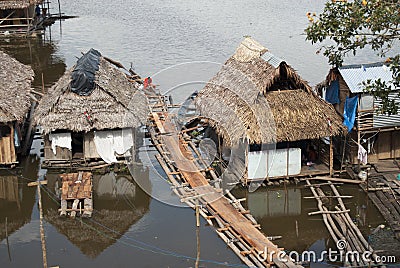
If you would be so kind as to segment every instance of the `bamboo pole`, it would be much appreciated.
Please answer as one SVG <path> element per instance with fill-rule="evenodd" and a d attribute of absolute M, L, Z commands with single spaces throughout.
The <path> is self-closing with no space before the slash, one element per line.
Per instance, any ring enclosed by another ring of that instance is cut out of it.
<path fill-rule="evenodd" d="M 43 214 L 41 196 L 41 192 L 40 185 L 38 182 L 37 186 L 38 198 L 39 207 L 40 225 L 40 232 L 42 249 L 43 265 L 44 268 L 47 268 L 47 257 L 45 239 L 45 235 L 43 225 Z"/>
<path fill-rule="evenodd" d="M 9 244 L 8 233 L 8 219 L 6 216 L 5 221 L 5 228 L 6 240 L 8 253 L 9 261 L 11 261 L 11 256 Z"/>
<path fill-rule="evenodd" d="M 200 228 L 198 227 L 197 226 L 196 231 L 197 251 L 195 266 L 195 268 L 199 268 L 200 256 Z"/>

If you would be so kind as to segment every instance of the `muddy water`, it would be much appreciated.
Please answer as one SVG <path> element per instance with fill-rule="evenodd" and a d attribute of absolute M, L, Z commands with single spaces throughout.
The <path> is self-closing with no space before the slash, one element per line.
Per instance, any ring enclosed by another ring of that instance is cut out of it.
<path fill-rule="evenodd" d="M 251 35 L 296 68 L 304 78 L 314 84 L 322 80 L 328 67 L 324 58 L 315 54 L 316 48 L 305 42 L 301 31 L 307 26 L 306 11 L 320 11 L 323 7 L 323 1 L 275 1 L 271 0 L 229 1 L 150 1 L 87 1 L 76 0 L 62 3 L 64 13 L 80 17 L 54 24 L 42 38 L 22 39 L 0 38 L 0 48 L 24 63 L 31 65 L 35 72 L 34 88 L 39 91 L 47 90 L 80 55 L 92 47 L 129 67 L 131 63 L 137 72 L 143 75 L 157 74 L 160 79 L 155 81 L 166 91 L 183 82 L 194 81 L 206 81 L 233 52 L 244 35 Z M 49 182 L 43 193 L 43 200 L 48 263 L 53 266 L 74 267 L 194 267 L 196 254 L 196 237 L 194 212 L 190 209 L 167 205 L 152 198 L 141 190 L 134 180 L 148 183 L 153 192 L 169 200 L 178 201 L 170 192 L 168 184 L 153 171 L 147 168 L 149 160 L 142 158 L 133 175 L 118 173 L 94 176 L 94 214 L 92 219 L 82 221 L 60 220 L 57 216 L 57 175 L 40 169 L 41 140 L 36 138 L 30 156 L 21 160 L 20 166 L 12 170 L 1 170 L 0 177 L 0 267 L 40 267 L 42 263 L 36 191 L 27 187 L 27 182 L 46 176 Z M 254 194 L 239 188 L 234 191 L 237 197 L 248 197 L 247 206 L 260 223 L 263 231 L 271 236 L 283 236 L 277 242 L 280 246 L 300 252 L 310 249 L 320 251 L 333 245 L 328 233 L 319 216 L 308 217 L 307 213 L 316 210 L 316 201 L 302 198 L 311 194 L 307 188 L 292 185 L 285 188 L 258 189 Z M 202 220 L 200 231 L 201 267 L 237 267 L 242 265 L 240 261 Z M 357 186 L 341 186 L 343 193 L 355 196 L 347 203 L 355 220 L 367 236 L 375 226 L 383 223 L 381 216 Z M 207 60 L 208 65 L 192 64 L 187 68 L 174 67 L 158 74 L 163 69 L 182 63 Z M 202 87 L 200 82 L 193 86 L 180 86 L 177 95 L 184 93 L 189 95 L 194 88 Z M 380 237 L 390 240 L 390 232 L 384 232 L 370 239 L 381 243 Z M 373 58 L 372 54 L 364 53 L 355 62 Z M 151 155 L 154 149 L 145 145 L 140 150 Z M 400 247 L 395 241 L 389 241 L 391 249 Z M 8 243 L 5 234 L 6 217 L 7 221 Z"/>

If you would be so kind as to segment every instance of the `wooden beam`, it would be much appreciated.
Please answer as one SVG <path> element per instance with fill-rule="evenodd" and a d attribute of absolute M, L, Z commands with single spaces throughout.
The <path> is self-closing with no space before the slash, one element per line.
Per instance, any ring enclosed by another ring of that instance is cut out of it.
<path fill-rule="evenodd" d="M 41 185 L 47 185 L 48 180 L 47 182 L 47 180 L 42 180 L 44 181 L 36 181 L 28 183 L 29 188 L 31 186 L 36 186 L 40 184 Z"/>
<path fill-rule="evenodd" d="M 333 172 L 334 174 L 333 167 L 333 140 L 332 136 L 330 136 L 329 153 L 329 173 L 332 178 Z"/>
<path fill-rule="evenodd" d="M 359 180 L 345 179 L 339 178 L 321 177 L 311 177 L 313 178 L 301 179 L 301 181 L 314 180 L 330 181 L 339 182 L 348 183 L 352 183 L 357 184 L 364 183 L 364 181 Z"/>

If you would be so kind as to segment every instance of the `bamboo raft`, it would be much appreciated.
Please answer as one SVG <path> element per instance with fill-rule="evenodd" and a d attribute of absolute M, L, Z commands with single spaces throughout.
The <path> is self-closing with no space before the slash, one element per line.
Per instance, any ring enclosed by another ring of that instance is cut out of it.
<path fill-rule="evenodd" d="M 370 200 L 371 200 L 381 213 L 385 220 L 391 228 L 394 233 L 395 237 L 400 241 L 400 182 L 396 178 L 397 174 L 385 173 L 374 173 L 369 176 L 367 184 L 361 184 L 362 189 L 366 192 Z"/>
<path fill-rule="evenodd" d="M 371 261 L 367 262 L 361 258 L 348 259 L 344 258 L 345 266 L 360 267 L 368 267 L 373 266 L 384 267 L 372 248 L 362 234 L 349 215 L 349 211 L 346 207 L 342 199 L 347 198 L 352 198 L 352 196 L 345 196 L 341 195 L 333 183 L 329 180 L 325 183 L 311 183 L 310 180 L 305 180 L 313 195 L 312 197 L 304 197 L 307 198 L 315 198 L 318 204 L 318 211 L 308 213 L 308 215 L 322 215 L 324 223 L 336 244 L 340 252 L 345 257 L 347 252 L 358 252 L 360 257 L 366 251 L 372 252 Z M 329 187 L 333 195 L 326 194 L 323 189 L 323 186 Z M 334 207 L 334 210 L 329 210 L 328 207 Z"/>
<path fill-rule="evenodd" d="M 77 214 L 83 217 L 91 217 L 93 209 L 92 192 L 92 173 L 88 172 L 81 172 L 77 173 L 60 174 L 60 177 L 62 181 L 61 196 L 61 207 L 59 210 L 61 216 L 65 216 L 69 214 L 71 218 L 75 218 Z"/>
<path fill-rule="evenodd" d="M 260 226 L 248 211 L 241 204 L 231 193 L 226 192 L 226 197 L 220 187 L 220 181 L 212 168 L 206 167 L 197 148 L 190 140 L 189 136 L 177 130 L 174 116 L 168 112 L 168 108 L 163 97 L 159 95 L 150 95 L 149 99 L 151 115 L 148 130 L 153 143 L 159 153 L 156 157 L 171 182 L 173 191 L 186 203 L 203 217 L 209 225 L 214 227 L 218 235 L 235 253 L 245 264 L 251 267 L 300 267 L 287 258 L 282 260 L 276 257 L 284 250 L 276 245 L 260 231 Z"/>

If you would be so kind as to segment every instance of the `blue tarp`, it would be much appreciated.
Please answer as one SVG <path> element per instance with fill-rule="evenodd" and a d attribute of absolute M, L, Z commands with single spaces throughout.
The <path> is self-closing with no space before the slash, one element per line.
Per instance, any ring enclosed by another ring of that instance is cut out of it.
<path fill-rule="evenodd" d="M 354 126 L 354 123 L 356 115 L 357 106 L 358 102 L 358 96 L 356 96 L 351 98 L 347 97 L 346 98 L 344 109 L 344 120 L 343 124 L 348 128 L 348 132 L 352 132 L 351 131 Z"/>
<path fill-rule="evenodd" d="M 326 94 L 325 99 L 326 101 L 332 104 L 336 104 L 340 102 L 339 97 L 339 81 L 334 79 L 326 90 Z"/>

